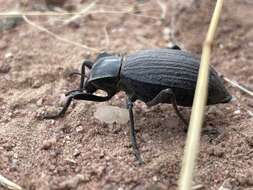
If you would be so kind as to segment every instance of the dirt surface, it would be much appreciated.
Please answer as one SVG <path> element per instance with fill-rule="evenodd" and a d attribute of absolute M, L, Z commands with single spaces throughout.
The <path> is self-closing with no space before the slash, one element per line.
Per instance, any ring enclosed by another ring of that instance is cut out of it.
<path fill-rule="evenodd" d="M 68 72 L 79 70 L 81 62 L 88 58 L 92 59 L 96 58 L 96 53 L 58 40 L 24 22 L 14 28 L 2 31 L 0 37 L 0 173 L 26 189 L 37 189 L 41 190 L 58 189 L 103 189 L 107 190 L 148 189 L 152 190 L 163 189 L 176 189 L 186 136 L 182 128 L 183 124 L 178 118 L 170 105 L 159 105 L 148 109 L 142 103 L 137 102 L 135 108 L 135 117 L 138 141 L 145 165 L 139 167 L 132 154 L 129 137 L 129 128 L 127 124 L 105 124 L 94 118 L 97 103 L 87 102 L 74 102 L 64 118 L 56 120 L 41 120 L 40 116 L 47 112 L 60 109 L 65 92 L 78 87 L 79 77 L 68 78 Z M 80 18 L 73 24 L 67 26 L 63 24 L 64 17 L 28 17 L 33 21 L 64 38 L 92 47 L 116 53 L 133 52 L 140 49 L 166 47 L 173 38 L 185 49 L 199 55 L 208 24 L 214 5 L 214 1 L 191 1 L 189 5 L 181 4 L 166 3 L 168 10 L 163 23 L 160 19 L 161 9 L 156 1 L 111 1 L 99 1 L 94 9 L 113 10 L 121 11 L 130 8 L 138 15 L 124 14 L 95 14 Z M 210 107 L 206 113 L 205 125 L 201 138 L 200 152 L 193 186 L 199 185 L 199 189 L 218 189 L 222 187 L 232 190 L 253 190 L 253 99 L 226 83 L 227 88 L 234 97 L 232 103 Z M 215 44 L 212 60 L 213 66 L 226 77 L 238 81 L 249 89 L 253 90 L 253 11 L 253 5 L 251 1 L 235 0 L 226 2 Z M 125 104 L 124 93 L 120 93 L 111 100 L 100 104 L 115 105 L 123 108 Z M 11 10 L 16 1 L 6 1 L 0 0 L 1 11 Z M 89 1 L 75 1 L 83 4 L 76 3 L 74 7 L 88 5 Z M 185 115 L 189 117 L 190 109 L 182 109 Z M 145 17 L 139 15 L 149 15 L 158 19 Z"/>

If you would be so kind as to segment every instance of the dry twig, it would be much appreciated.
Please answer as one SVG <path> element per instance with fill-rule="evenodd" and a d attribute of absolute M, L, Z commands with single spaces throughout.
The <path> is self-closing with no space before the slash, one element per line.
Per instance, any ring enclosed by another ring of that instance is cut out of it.
<path fill-rule="evenodd" d="M 242 91 L 250 95 L 251 96 L 253 96 L 253 92 L 240 85 L 239 83 L 233 80 L 231 80 L 226 77 L 222 76 L 224 80 L 231 84 L 232 86 L 238 88 Z"/>
<path fill-rule="evenodd" d="M 54 12 L 50 11 L 46 12 L 40 12 L 36 11 L 24 12 L 15 11 L 9 12 L 4 12 L 0 13 L 0 16 L 7 16 L 5 17 L 16 16 L 14 17 L 19 16 L 63 16 L 76 15 L 80 15 L 97 14 L 126 14 L 138 17 L 142 17 L 156 20 L 160 20 L 160 18 L 158 17 L 151 16 L 140 14 L 136 14 L 131 11 L 133 10 L 115 11 L 103 10 L 100 10 L 96 11 L 91 11 L 87 13 L 75 12 Z"/>
<path fill-rule="evenodd" d="M 161 11 L 161 16 L 159 17 L 163 20 L 166 18 L 167 8 L 166 4 L 161 1 L 162 0 L 157 0 L 157 3 L 161 9 L 162 13 Z"/>
<path fill-rule="evenodd" d="M 21 189 L 23 188 L 9 180 L 1 175 L 0 176 L 0 185 L 1 185 L 6 188 L 12 190 L 23 190 Z"/>
<path fill-rule="evenodd" d="M 195 163 L 198 154 L 200 135 L 201 129 L 204 117 L 204 110 L 207 98 L 208 81 L 209 71 L 209 64 L 210 60 L 211 48 L 214 38 L 220 16 L 222 10 L 223 0 L 217 0 L 216 6 L 214 11 L 208 31 L 205 41 L 203 45 L 203 49 L 201 58 L 201 62 L 198 77 L 194 98 L 192 111 L 186 143 L 184 156 L 183 161 L 179 183 L 179 190 L 190 190 L 191 188 Z"/>
<path fill-rule="evenodd" d="M 73 16 L 64 22 L 65 24 L 69 24 L 69 23 L 74 21 L 82 16 L 86 14 L 93 8 L 94 8 L 97 2 L 97 0 L 94 1 L 87 6 L 81 11 L 80 10 L 80 14 L 77 14 Z"/>
<path fill-rule="evenodd" d="M 55 38 L 66 43 L 68 43 L 76 46 L 82 48 L 97 52 L 99 52 L 99 49 L 94 48 L 72 41 L 69 40 L 59 36 L 45 28 L 36 24 L 28 19 L 25 15 L 22 15 L 22 16 L 25 21 L 26 22 L 32 26 L 40 30 L 41 31 L 45 32 Z"/>
<path fill-rule="evenodd" d="M 105 47 L 107 47 L 108 48 L 110 44 L 110 40 L 109 35 L 107 30 L 107 26 L 106 24 L 103 28 L 103 29 L 105 36 L 105 40 L 106 44 L 105 42 Z"/>

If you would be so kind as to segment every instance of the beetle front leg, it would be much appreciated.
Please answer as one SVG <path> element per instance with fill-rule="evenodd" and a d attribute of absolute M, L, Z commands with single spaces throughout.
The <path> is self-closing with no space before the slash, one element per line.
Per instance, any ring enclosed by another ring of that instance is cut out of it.
<path fill-rule="evenodd" d="M 109 100 L 112 96 L 109 95 L 105 97 L 102 97 L 91 94 L 86 93 L 78 91 L 73 91 L 68 95 L 67 100 L 63 108 L 58 114 L 52 115 L 49 114 L 43 117 L 45 119 L 56 119 L 64 116 L 67 110 L 70 105 L 70 104 L 73 99 L 80 100 L 85 100 L 90 101 L 101 102 Z"/>
<path fill-rule="evenodd" d="M 136 139 L 136 132 L 134 126 L 134 121 L 133 112 L 132 108 L 133 110 L 133 105 L 132 101 L 128 98 L 127 107 L 129 111 L 130 125 L 130 136 L 131 142 L 133 149 L 134 154 L 139 163 L 140 164 L 144 164 L 144 162 L 141 157 L 140 154 Z"/>
<path fill-rule="evenodd" d="M 44 116 L 43 119 L 56 119 L 64 116 L 67 110 L 70 105 L 71 102 L 73 98 L 72 96 L 69 96 L 67 99 L 65 104 L 62 109 L 58 114 L 52 115 L 49 114 Z"/>
<path fill-rule="evenodd" d="M 184 130 L 187 131 L 188 126 L 188 122 L 183 116 L 178 109 L 178 108 L 175 95 L 172 90 L 168 88 L 169 89 L 165 89 L 161 91 L 157 94 L 155 98 L 154 98 L 150 101 L 146 103 L 148 106 L 152 106 L 157 104 L 160 103 L 168 103 L 169 99 L 170 100 L 177 115 L 183 122 L 185 126 Z"/>

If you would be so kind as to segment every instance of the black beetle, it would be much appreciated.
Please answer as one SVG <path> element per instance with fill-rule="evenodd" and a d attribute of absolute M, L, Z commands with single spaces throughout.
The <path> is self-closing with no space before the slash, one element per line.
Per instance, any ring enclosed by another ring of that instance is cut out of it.
<path fill-rule="evenodd" d="M 172 104 L 179 118 L 187 125 L 187 122 L 179 111 L 176 105 L 187 107 L 191 107 L 192 105 L 199 68 L 199 59 L 187 52 L 181 50 L 177 45 L 172 48 L 156 49 L 143 50 L 136 53 L 125 56 L 118 56 L 106 53 L 100 53 L 94 63 L 90 61 L 84 61 L 82 65 L 81 73 L 71 73 L 81 75 L 81 80 L 79 89 L 71 91 L 66 94 L 67 100 L 65 105 L 60 113 L 56 115 L 48 115 L 44 117 L 47 119 L 57 118 L 64 115 L 73 98 L 74 99 L 100 102 L 109 100 L 118 92 L 122 90 L 126 92 L 128 99 L 128 107 L 130 119 L 130 132 L 131 140 L 135 156 L 140 163 L 142 162 L 136 141 L 136 136 L 134 127 L 133 110 L 133 103 L 138 99 L 144 102 L 150 107 L 159 103 L 167 103 Z M 226 103 L 231 100 L 231 96 L 225 88 L 220 78 L 214 69 L 210 66 L 209 79 L 209 83 L 207 105 L 222 103 Z M 94 94 L 98 89 L 106 92 L 108 96 L 98 96 Z M 89 68 L 90 72 L 89 76 L 85 76 L 85 67 Z"/>

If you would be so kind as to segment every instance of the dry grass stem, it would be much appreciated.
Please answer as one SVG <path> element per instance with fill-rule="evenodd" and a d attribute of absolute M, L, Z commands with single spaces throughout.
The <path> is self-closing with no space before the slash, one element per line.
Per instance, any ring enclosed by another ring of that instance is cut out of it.
<path fill-rule="evenodd" d="M 103 29 L 105 36 L 105 47 L 108 48 L 110 44 L 110 40 L 109 35 L 107 30 L 107 26 L 106 24 L 103 28 Z"/>
<path fill-rule="evenodd" d="M 59 36 L 45 28 L 36 24 L 28 19 L 25 15 L 22 15 L 24 20 L 29 24 L 34 27 L 41 31 L 45 32 L 51 36 L 57 39 L 58 40 L 63 41 L 63 42 L 71 44 L 84 49 L 90 50 L 95 52 L 99 52 L 101 50 L 94 48 L 90 47 L 83 44 L 78 43 L 64 38 Z"/>
<path fill-rule="evenodd" d="M 191 190 L 199 190 L 204 188 L 205 187 L 201 184 L 197 185 L 196 185 L 191 188 Z"/>
<path fill-rule="evenodd" d="M 229 83 L 234 87 L 238 88 L 242 91 L 253 97 L 253 92 L 240 85 L 239 83 L 233 80 L 228 79 L 228 78 L 223 76 L 223 79 Z"/>
<path fill-rule="evenodd" d="M 163 21 L 165 19 L 167 11 L 167 8 L 166 3 L 162 2 L 161 0 L 157 0 L 157 3 L 161 9 L 161 16 L 160 17 Z"/>
<path fill-rule="evenodd" d="M 90 11 L 85 13 L 77 12 L 50 12 L 52 11 L 44 12 L 35 11 L 25 12 L 14 11 L 10 12 L 4 12 L 0 13 L 0 16 L 10 17 L 11 16 L 62 16 L 79 15 L 98 14 L 126 14 L 138 17 L 142 17 L 156 20 L 160 20 L 160 18 L 159 17 L 151 16 L 140 14 L 136 14 L 131 11 L 133 10 L 115 11 L 103 10 L 99 10 L 97 11 Z"/>
<path fill-rule="evenodd" d="M 0 176 L 0 185 L 1 185 L 6 188 L 12 190 L 22 190 L 22 188 L 18 185 L 9 180 L 1 175 Z"/>
<path fill-rule="evenodd" d="M 206 104 L 208 84 L 209 68 L 211 49 L 218 23 L 222 10 L 223 0 L 217 0 L 216 6 L 209 27 L 205 42 L 204 41 L 203 47 L 197 83 L 194 98 L 192 112 L 187 136 L 185 149 L 182 166 L 180 178 L 179 183 L 179 190 L 190 190 L 192 182 L 195 164 L 198 153 L 200 136 L 201 129 L 204 117 L 204 109 Z"/>
<path fill-rule="evenodd" d="M 97 2 L 97 1 L 98 0 L 94 1 L 87 6 L 86 5 L 84 9 L 80 11 L 80 14 L 77 14 L 73 16 L 64 22 L 66 24 L 70 24 L 68 23 L 72 22 L 86 14 L 92 9 L 94 8 Z"/>

